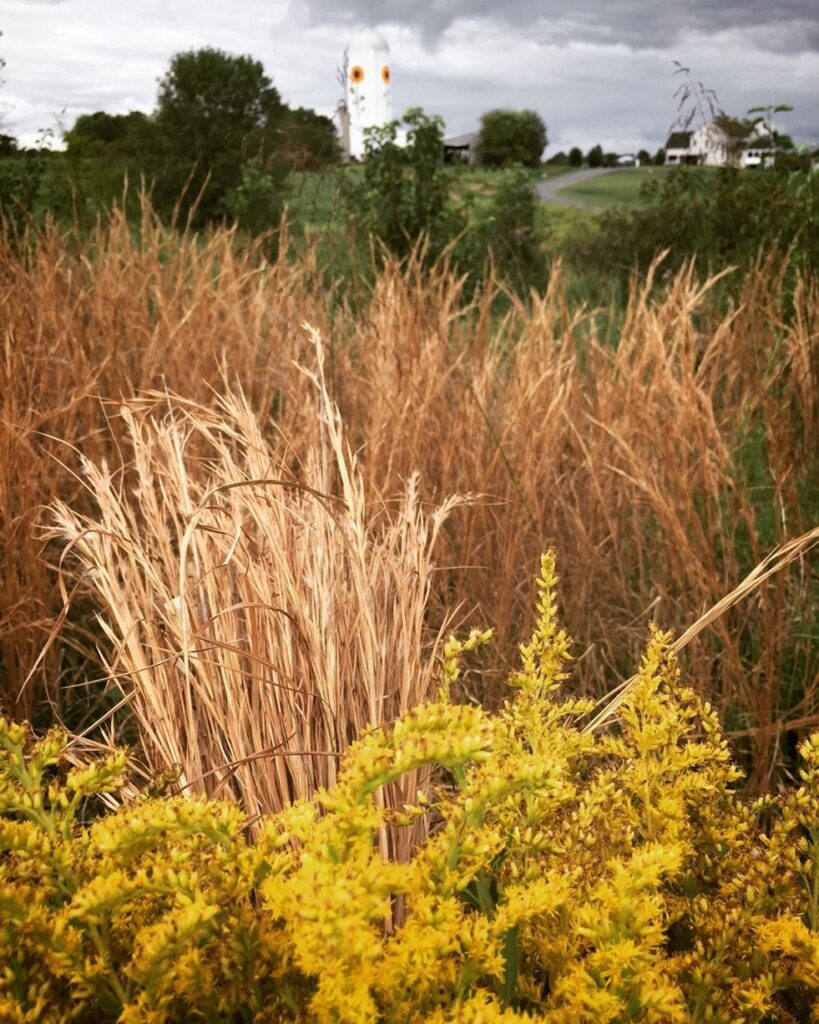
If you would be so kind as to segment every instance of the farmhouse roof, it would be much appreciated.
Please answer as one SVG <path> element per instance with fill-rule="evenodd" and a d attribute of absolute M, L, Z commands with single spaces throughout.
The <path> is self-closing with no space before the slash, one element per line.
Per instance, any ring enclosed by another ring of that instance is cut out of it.
<path fill-rule="evenodd" d="M 692 132 L 671 132 L 666 143 L 666 149 L 686 149 L 690 146 Z"/>

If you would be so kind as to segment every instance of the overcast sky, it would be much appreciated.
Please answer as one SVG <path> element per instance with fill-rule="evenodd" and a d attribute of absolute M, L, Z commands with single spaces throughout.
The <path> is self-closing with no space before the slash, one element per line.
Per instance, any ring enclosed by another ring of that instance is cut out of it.
<path fill-rule="evenodd" d="M 739 117 L 755 104 L 790 103 L 795 109 L 776 123 L 801 143 L 819 143 L 819 2 L 811 0 L 629 0 L 504 0 L 435 0 L 411 3 L 395 0 L 151 0 L 0 0 L 0 55 L 6 60 L 0 98 L 4 131 L 31 145 L 43 131 L 57 136 L 81 114 L 101 110 L 116 113 L 154 108 L 158 82 L 174 53 L 208 45 L 259 59 L 286 102 L 331 115 L 342 93 L 336 76 L 345 43 L 357 29 L 378 28 L 390 43 L 395 113 L 414 105 L 444 116 L 450 134 L 474 129 L 482 112 L 497 107 L 536 109 L 547 123 L 549 140 L 546 156 L 575 145 L 623 152 L 662 145 L 676 115 L 674 60 L 690 67 L 695 80 L 716 91 L 723 109 Z"/>

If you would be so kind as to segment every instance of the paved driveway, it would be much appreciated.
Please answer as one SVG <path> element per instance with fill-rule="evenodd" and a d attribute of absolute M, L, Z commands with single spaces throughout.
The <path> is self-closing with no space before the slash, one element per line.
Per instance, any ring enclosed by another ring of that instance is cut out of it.
<path fill-rule="evenodd" d="M 540 200 L 544 203 L 571 206 L 582 208 L 591 208 L 594 204 L 588 204 L 578 199 L 560 194 L 563 189 L 580 184 L 602 175 L 616 172 L 623 168 L 587 168 L 557 176 L 557 177 L 539 182 L 536 186 L 536 191 Z"/>

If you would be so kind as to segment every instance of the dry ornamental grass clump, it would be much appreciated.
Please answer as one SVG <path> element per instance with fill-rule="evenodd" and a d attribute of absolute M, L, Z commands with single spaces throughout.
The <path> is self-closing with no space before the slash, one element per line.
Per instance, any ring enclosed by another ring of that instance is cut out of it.
<path fill-rule="evenodd" d="M 584 727 L 593 702 L 563 695 L 570 641 L 557 622 L 553 558 L 542 558 L 535 630 L 510 681 L 512 696 L 496 714 L 450 699 L 465 652 L 489 641 L 485 633 L 448 641 L 436 695 L 386 728 L 368 730 L 347 750 L 334 786 L 264 819 L 249 843 L 245 817 L 235 804 L 182 797 L 142 799 L 90 821 L 83 818 L 90 797 L 119 790 L 127 763 L 122 753 L 65 767 L 66 735 L 55 729 L 32 745 L 24 727 L 0 719 L 0 1015 L 7 1021 L 179 1022 L 193 1020 L 344 1024 L 544 1021 L 550 1024 L 809 1022 L 819 1011 L 819 736 L 802 744 L 801 783 L 780 795 L 749 804 L 735 792 L 739 777 L 713 708 L 682 683 L 669 636 L 653 629 L 639 671 L 616 711 L 616 729 L 603 732 Z M 421 818 L 430 823 L 406 864 L 386 857 L 377 837 L 385 830 L 413 829 Z M 402 807 L 386 808 L 378 794 L 409 773 L 436 771 Z"/>
<path fill-rule="evenodd" d="M 118 413 L 127 424 L 130 465 L 124 474 L 83 459 L 83 476 L 99 512 L 82 517 L 63 504 L 55 506 L 56 535 L 67 544 L 64 561 L 79 565 L 80 580 L 92 587 L 100 610 L 101 628 L 110 645 L 105 668 L 136 720 L 146 771 L 151 775 L 175 765 L 182 790 L 238 800 L 251 815 L 270 813 L 336 782 L 338 755 L 366 728 L 387 723 L 431 696 L 442 635 L 426 623 L 438 533 L 454 509 L 468 499 L 452 498 L 433 508 L 423 507 L 414 475 L 394 502 L 373 502 L 366 494 L 362 473 L 327 390 L 322 339 L 314 332 L 316 370 L 308 373 L 319 433 L 316 445 L 297 466 L 290 446 L 267 439 L 245 397 L 227 392 L 214 410 L 167 395 L 123 405 Z M 418 778 L 411 773 L 389 792 L 388 804 L 401 803 L 416 790 Z"/>

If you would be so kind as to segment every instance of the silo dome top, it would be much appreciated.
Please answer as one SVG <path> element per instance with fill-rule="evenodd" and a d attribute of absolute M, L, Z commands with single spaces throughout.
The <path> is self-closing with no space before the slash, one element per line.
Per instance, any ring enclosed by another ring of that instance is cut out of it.
<path fill-rule="evenodd" d="M 376 30 L 363 30 L 355 35 L 351 40 L 350 47 L 359 50 L 371 50 L 388 51 L 389 47 L 386 39 L 381 33 Z"/>

